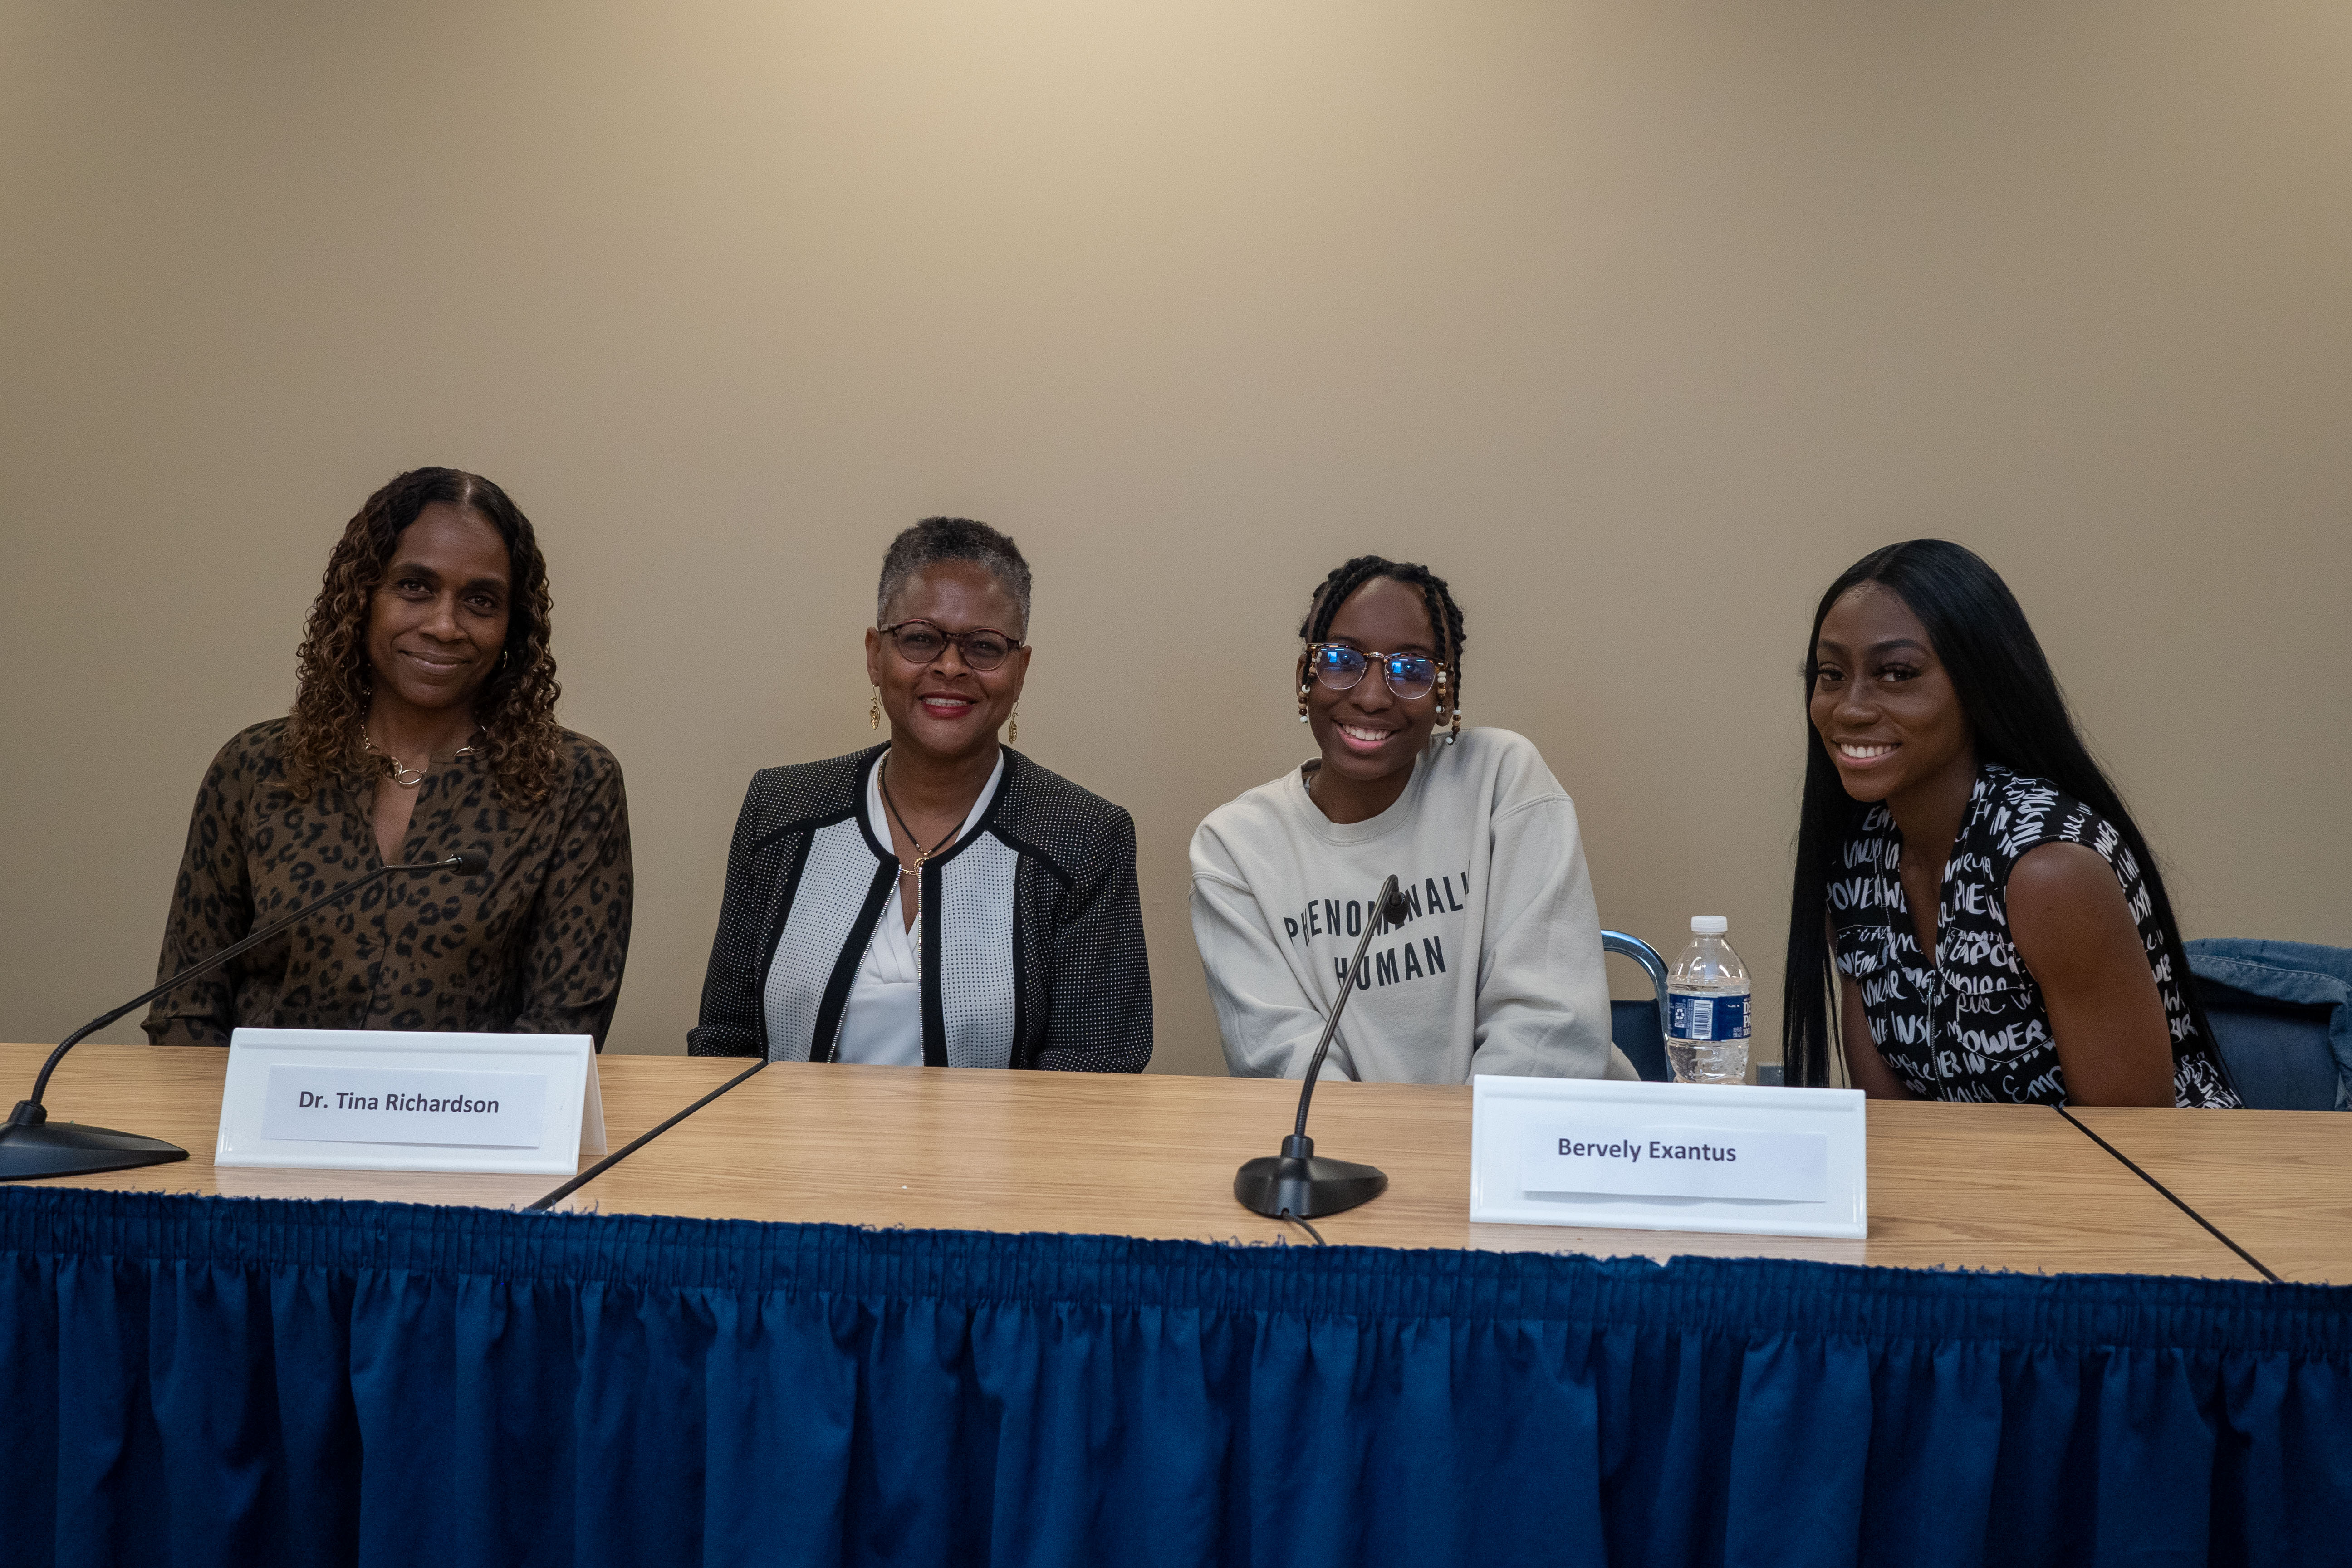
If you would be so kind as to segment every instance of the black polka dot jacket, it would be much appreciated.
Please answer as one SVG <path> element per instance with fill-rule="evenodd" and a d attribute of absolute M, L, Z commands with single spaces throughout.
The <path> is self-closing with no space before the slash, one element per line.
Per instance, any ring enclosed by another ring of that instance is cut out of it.
<path fill-rule="evenodd" d="M 1152 1004 L 1135 866 L 1136 837 L 1130 815 L 1008 749 L 1003 783 L 972 831 L 923 866 L 919 918 L 924 1051 L 926 1065 L 1136 1072 L 1147 1066 L 1152 1047 Z M 876 842 L 862 808 L 868 773 L 887 748 L 756 773 L 738 821 L 697 1026 L 688 1033 L 689 1054 L 831 1060 L 853 979 L 899 872 L 890 847 Z"/>

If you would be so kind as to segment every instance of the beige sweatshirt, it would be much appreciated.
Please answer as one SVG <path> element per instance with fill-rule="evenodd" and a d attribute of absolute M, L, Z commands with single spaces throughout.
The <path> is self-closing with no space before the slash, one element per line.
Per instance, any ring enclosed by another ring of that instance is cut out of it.
<path fill-rule="evenodd" d="M 1572 804 L 1529 741 L 1507 730 L 1469 729 L 1452 748 L 1433 736 L 1402 796 L 1377 818 L 1348 826 L 1330 822 L 1310 798 L 1297 769 L 1217 809 L 1192 840 L 1192 917 L 1232 1072 L 1248 1076 L 1303 1076 L 1384 878 L 1397 875 L 1410 910 L 1402 927 L 1374 937 L 1324 1070 L 1350 1079 L 1462 1084 L 1473 1075 L 1635 1078 L 1633 1068 L 1609 1041 L 1610 1011 L 1597 912 Z"/>

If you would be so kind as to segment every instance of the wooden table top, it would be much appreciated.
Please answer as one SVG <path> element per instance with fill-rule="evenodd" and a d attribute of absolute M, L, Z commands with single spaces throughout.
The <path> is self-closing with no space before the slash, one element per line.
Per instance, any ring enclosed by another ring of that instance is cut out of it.
<path fill-rule="evenodd" d="M 224 1048 L 84 1044 L 69 1054 L 55 1074 L 43 1101 L 53 1121 L 77 1121 L 169 1141 L 189 1150 L 186 1161 L 27 1184 L 185 1194 L 287 1197 L 330 1197 L 515 1207 L 539 1198 L 562 1180 L 546 1175 L 216 1168 L 213 1163 L 228 1052 Z M 750 1065 L 723 1059 L 613 1055 L 597 1059 L 609 1149 L 618 1148 Z M 51 1046 L 0 1045 L 0 1082 L 17 1087 L 0 1094 L 10 1104 L 26 1093 Z"/>
<path fill-rule="evenodd" d="M 1296 1085 L 1271 1080 L 775 1064 L 582 1187 L 563 1206 L 617 1213 L 1247 1241 L 1305 1240 L 1301 1230 L 1244 1211 L 1231 1196 L 1232 1173 L 1244 1159 L 1275 1152 L 1294 1112 Z M 1313 1129 L 1320 1153 L 1377 1164 L 1391 1175 L 1391 1190 L 1364 1207 L 1316 1222 L 1331 1243 L 1652 1256 L 1772 1256 L 1882 1265 L 2259 1278 L 2240 1258 L 2055 1112 L 2040 1108 L 1874 1101 L 1869 1108 L 1870 1237 L 1863 1241 L 1473 1224 L 1466 1219 L 1471 1097 L 1467 1088 L 1329 1082 L 1318 1089 Z M 2117 1110 L 2076 1113 L 2286 1279 L 2352 1279 L 2352 1121 L 2325 1114 Z M 212 1160 L 226 1051 L 86 1045 L 66 1058 L 46 1097 L 51 1114 L 171 1140 L 191 1151 L 186 1162 L 53 1181 L 53 1184 L 209 1194 L 332 1197 L 503 1206 L 529 1204 L 560 1184 L 547 1176 L 215 1168 Z M 750 1066 L 730 1058 L 608 1055 L 598 1059 L 610 1148 L 616 1149 Z M 28 1088 L 48 1047 L 0 1045 L 0 1073 Z"/>
<path fill-rule="evenodd" d="M 2352 1115 L 2329 1111 L 2181 1111 L 2160 1110 L 2074 1108 L 2073 1114 L 2285 1280 L 2352 1284 Z"/>
<path fill-rule="evenodd" d="M 1242 1160 L 1276 1152 L 1295 1112 L 1296 1084 L 1240 1079 L 1029 1073 L 776 1063 L 572 1194 L 565 1205 L 593 1210 L 919 1227 L 1062 1231 L 1255 1242 L 1307 1239 L 1297 1227 L 1251 1214 L 1232 1198 L 1232 1175 Z M 1370 1205 L 1316 1223 L 1328 1241 L 1395 1247 L 1569 1251 L 1602 1255 L 1774 1256 L 1884 1265 L 2081 1272 L 2138 1272 L 2258 1278 L 2240 1259 L 2053 1110 L 2042 1108 L 1874 1102 L 1869 1109 L 1870 1237 L 1863 1241 L 1473 1224 L 1467 1219 L 1471 1090 L 1462 1088 L 1332 1082 L 1318 1088 L 1312 1128 L 1319 1153 L 1378 1164 L 1391 1186 Z"/>

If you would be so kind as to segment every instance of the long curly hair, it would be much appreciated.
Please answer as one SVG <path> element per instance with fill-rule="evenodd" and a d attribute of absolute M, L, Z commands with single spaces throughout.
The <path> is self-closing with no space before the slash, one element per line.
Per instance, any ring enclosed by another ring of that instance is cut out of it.
<path fill-rule="evenodd" d="M 471 511 L 497 529 L 509 552 L 510 578 L 509 626 L 500 664 L 475 698 L 475 714 L 495 788 L 513 803 L 529 808 L 544 802 L 555 780 L 560 755 L 553 710 L 561 692 L 550 647 L 551 604 L 545 566 L 530 523 L 499 486 L 480 476 L 448 468 L 424 468 L 402 474 L 375 492 L 350 521 L 331 554 L 298 651 L 298 689 L 284 742 L 285 782 L 298 799 L 306 799 L 326 780 L 356 775 L 367 765 L 361 737 L 374 683 L 366 648 L 373 598 L 392 560 L 400 536 L 427 506 L 442 502 Z"/>

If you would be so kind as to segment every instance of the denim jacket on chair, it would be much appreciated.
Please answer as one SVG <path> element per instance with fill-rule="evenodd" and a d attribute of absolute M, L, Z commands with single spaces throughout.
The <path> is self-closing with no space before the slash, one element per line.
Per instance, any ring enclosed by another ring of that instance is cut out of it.
<path fill-rule="evenodd" d="M 2328 1040 L 2337 1068 L 2336 1110 L 2352 1109 L 2352 950 L 2316 944 L 2252 939 L 2191 940 L 2185 944 L 2193 973 L 2202 979 L 2275 1002 L 2329 1008 Z"/>

